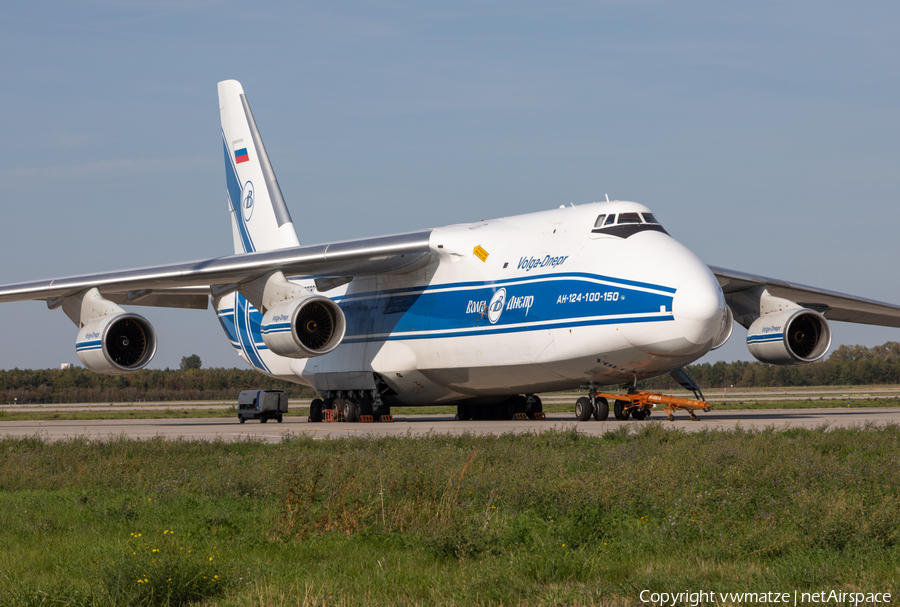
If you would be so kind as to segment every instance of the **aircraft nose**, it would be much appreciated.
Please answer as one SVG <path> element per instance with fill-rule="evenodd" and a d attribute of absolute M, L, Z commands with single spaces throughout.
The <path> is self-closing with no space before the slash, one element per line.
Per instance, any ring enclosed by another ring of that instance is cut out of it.
<path fill-rule="evenodd" d="M 673 299 L 673 315 L 681 330 L 681 334 L 691 343 L 699 345 L 711 344 L 723 329 L 726 318 L 725 302 L 723 293 L 713 274 L 707 271 L 693 275 L 678 286 Z"/>

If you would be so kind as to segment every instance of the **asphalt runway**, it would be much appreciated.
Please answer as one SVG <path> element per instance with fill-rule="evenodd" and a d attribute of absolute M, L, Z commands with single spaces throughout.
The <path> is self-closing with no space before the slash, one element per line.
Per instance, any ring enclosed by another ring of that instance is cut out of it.
<path fill-rule="evenodd" d="M 473 421 L 460 422 L 447 415 L 397 416 L 394 423 L 308 423 L 305 418 L 289 417 L 281 424 L 271 421 L 265 425 L 253 420 L 240 425 L 236 418 L 97 420 L 0 421 L 0 437 L 38 435 L 50 440 L 78 437 L 101 439 L 120 436 L 143 439 L 156 437 L 234 441 L 254 437 L 273 443 L 281 441 L 283 437 L 303 434 L 317 438 L 325 437 L 445 434 L 492 434 L 536 432 L 552 428 L 569 430 L 573 427 L 588 435 L 598 435 L 625 425 L 636 427 L 642 424 L 659 422 L 662 426 L 687 430 L 750 428 L 759 429 L 770 428 L 779 429 L 860 426 L 870 423 L 879 425 L 900 424 L 900 408 L 824 408 L 816 409 L 712 411 L 698 414 L 700 421 L 690 421 L 686 412 L 676 412 L 676 421 L 669 422 L 662 411 L 655 412 L 650 420 L 640 422 L 632 420 L 621 422 L 616 420 L 579 422 L 573 419 L 573 413 L 548 414 L 547 420 Z"/>

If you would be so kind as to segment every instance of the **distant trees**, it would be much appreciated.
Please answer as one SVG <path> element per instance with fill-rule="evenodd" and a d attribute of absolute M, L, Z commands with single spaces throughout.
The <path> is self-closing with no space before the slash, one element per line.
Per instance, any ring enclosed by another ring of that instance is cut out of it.
<path fill-rule="evenodd" d="M 693 373 L 703 388 L 748 387 L 779 387 L 837 385 L 900 384 L 900 342 L 887 342 L 879 346 L 872 347 L 843 345 L 834 350 L 826 360 L 815 364 L 796 366 L 776 366 L 757 362 L 739 361 L 728 363 L 722 361 L 689 366 L 689 370 Z M 678 387 L 667 375 L 642 382 L 646 389 L 674 389 Z"/>
<path fill-rule="evenodd" d="M 180 370 L 143 370 L 123 376 L 105 376 L 82 368 L 25 370 L 16 369 L 0 371 L 0 402 L 32 403 L 37 402 L 121 402 L 183 400 L 235 400 L 241 390 L 259 388 L 285 390 L 291 398 L 311 397 L 314 393 L 311 388 L 268 377 L 249 369 L 201 368 L 200 356 L 192 355 L 182 358 Z M 704 388 L 743 387 L 774 387 L 832 385 L 900 384 L 900 342 L 887 342 L 871 348 L 863 346 L 840 346 L 825 361 L 811 365 L 782 367 L 747 361 L 705 363 L 688 367 Z M 639 382 L 639 387 L 646 389 L 678 389 L 677 385 L 667 376 Z"/>
<path fill-rule="evenodd" d="M 202 362 L 199 356 L 195 354 L 189 355 L 191 356 L 182 357 L 180 364 L 180 371 L 186 371 L 192 369 L 201 369 L 202 365 Z"/>
<path fill-rule="evenodd" d="M 21 403 L 47 402 L 122 402 L 184 400 L 233 400 L 243 390 L 256 388 L 285 390 L 291 398 L 311 397 L 314 393 L 310 388 L 297 384 L 271 378 L 249 369 L 195 368 L 184 370 L 143 370 L 120 376 L 108 376 L 95 373 L 82 368 L 74 367 L 67 369 L 23 370 L 17 369 L 0 371 L 0 402 L 13 402 L 15 398 Z"/>

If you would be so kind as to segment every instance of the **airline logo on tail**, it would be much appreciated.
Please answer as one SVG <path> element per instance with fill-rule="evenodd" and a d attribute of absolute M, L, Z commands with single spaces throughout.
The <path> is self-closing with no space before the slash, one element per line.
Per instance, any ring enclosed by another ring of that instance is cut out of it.
<path fill-rule="evenodd" d="M 241 198 L 241 204 L 243 217 L 245 222 L 249 221 L 253 213 L 254 205 L 254 189 L 251 181 L 247 181 L 242 189 Z"/>

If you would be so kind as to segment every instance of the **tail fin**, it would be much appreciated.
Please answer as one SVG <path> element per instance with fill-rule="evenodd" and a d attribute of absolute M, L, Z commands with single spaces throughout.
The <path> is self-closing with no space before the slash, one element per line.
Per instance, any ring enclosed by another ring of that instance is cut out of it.
<path fill-rule="evenodd" d="M 218 82 L 218 92 L 225 159 L 227 190 L 234 234 L 235 253 L 241 253 L 279 249 L 299 245 L 295 229 L 242 87 L 240 83 L 234 80 Z"/>

